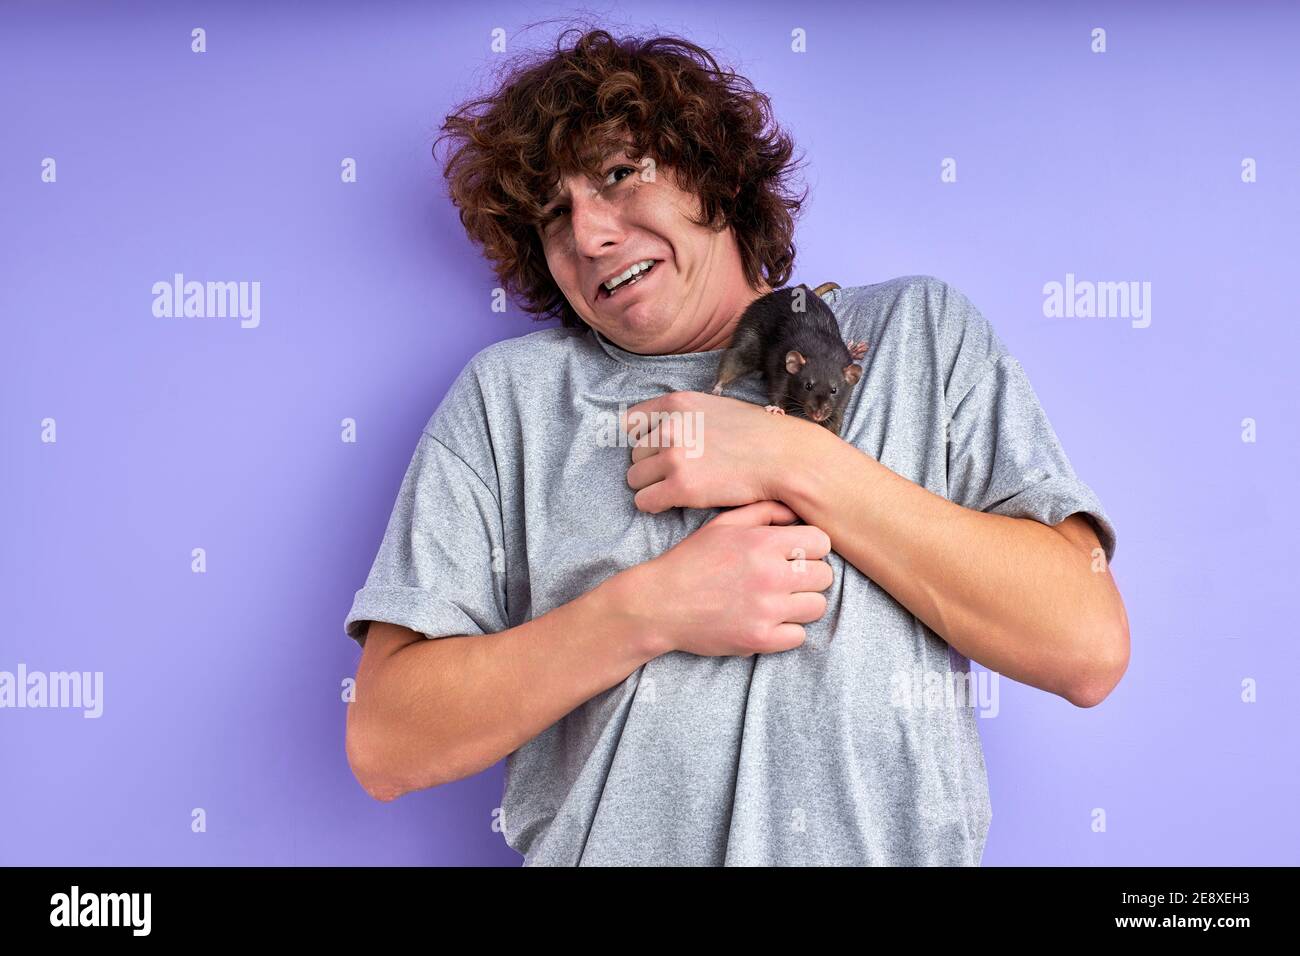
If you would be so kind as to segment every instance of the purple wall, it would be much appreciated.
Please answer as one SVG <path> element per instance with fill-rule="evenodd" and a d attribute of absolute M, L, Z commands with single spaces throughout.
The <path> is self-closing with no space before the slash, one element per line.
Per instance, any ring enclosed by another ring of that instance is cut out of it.
<path fill-rule="evenodd" d="M 102 672 L 102 716 L 70 708 L 0 709 L 0 864 L 323 864 L 518 863 L 491 824 L 503 770 L 379 805 L 354 782 L 344 757 L 341 687 L 360 657 L 341 622 L 368 569 L 419 431 L 458 369 L 481 346 L 534 328 L 520 313 L 491 313 L 492 273 L 464 238 L 429 151 L 443 114 L 490 79 L 492 29 L 505 28 L 511 50 L 550 42 L 548 27 L 515 36 L 524 23 L 557 12 L 496 2 L 453 13 L 433 4 L 8 3 L 0 17 L 1 83 L 0 579 L 4 588 L 0 670 Z M 1025 367 L 1080 476 L 1097 491 L 1119 529 L 1115 573 L 1130 613 L 1133 659 L 1121 686 L 1095 710 L 1004 680 L 998 716 L 982 720 L 994 811 L 985 864 L 1300 864 L 1295 681 L 1300 655 L 1294 624 L 1297 459 L 1295 267 L 1300 175 L 1298 10 L 1290 5 L 1131 4 L 948 6 L 867 12 L 857 4 L 730 3 L 730 11 L 691 4 L 618 5 L 607 26 L 675 31 L 711 48 L 771 94 L 778 116 L 807 152 L 810 202 L 799 229 L 796 281 L 864 284 L 911 272 L 936 274 L 970 295 Z M 155 317 L 152 285 L 173 277 L 260 283 L 259 319 Z M 1150 320 L 1045 316 L 1043 286 L 1066 278 L 1150 284 Z M 207 29 L 207 53 L 190 52 L 193 27 Z M 340 182 L 343 158 L 356 159 L 358 182 Z M 807 53 L 790 52 L 791 30 L 807 31 Z M 340 441 L 342 419 L 357 420 L 357 443 Z M 1106 53 L 1091 52 L 1093 27 L 1106 29 Z M 940 181 L 946 157 L 956 159 L 957 182 Z M 193 548 L 205 548 L 206 573 L 192 572 Z M 191 831 L 193 808 L 206 811 L 206 832 Z M 56 160 L 56 182 L 42 182 L 45 158 Z"/>

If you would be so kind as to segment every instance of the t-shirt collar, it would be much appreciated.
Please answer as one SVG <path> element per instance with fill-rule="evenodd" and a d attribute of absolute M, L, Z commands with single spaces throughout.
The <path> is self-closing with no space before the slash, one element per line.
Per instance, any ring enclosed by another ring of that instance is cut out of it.
<path fill-rule="evenodd" d="M 719 349 L 678 354 L 652 355 L 634 353 L 617 346 L 592 326 L 591 331 L 600 347 L 614 360 L 626 365 L 655 369 L 684 368 L 697 368 L 711 364 L 716 365 L 725 349 Z"/>

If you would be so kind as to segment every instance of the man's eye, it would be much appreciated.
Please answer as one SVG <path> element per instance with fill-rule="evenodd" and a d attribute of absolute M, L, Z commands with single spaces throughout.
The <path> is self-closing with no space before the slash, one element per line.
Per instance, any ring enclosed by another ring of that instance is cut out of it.
<path fill-rule="evenodd" d="M 635 167 L 624 165 L 623 165 L 612 168 L 607 174 L 607 178 L 621 170 L 626 170 L 630 172 L 636 172 Z M 623 180 L 616 180 L 616 182 L 620 182 Z"/>
<path fill-rule="evenodd" d="M 556 205 L 544 213 L 544 222 L 549 224 L 559 217 L 560 212 L 568 212 L 568 207 L 563 205 Z M 637 171 L 635 167 L 623 165 L 612 168 L 606 175 L 607 179 L 621 170 L 625 170 L 632 174 Z M 622 179 L 617 179 L 612 185 L 622 181 Z"/>

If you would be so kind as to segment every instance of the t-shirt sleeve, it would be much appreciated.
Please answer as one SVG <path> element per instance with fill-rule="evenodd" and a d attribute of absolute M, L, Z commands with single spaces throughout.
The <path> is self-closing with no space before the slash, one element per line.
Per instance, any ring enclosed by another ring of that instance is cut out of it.
<path fill-rule="evenodd" d="M 949 343 L 950 366 L 946 391 L 948 419 L 948 499 L 978 511 L 1034 519 L 1053 527 L 1077 512 L 1088 516 L 1096 532 L 1109 564 L 1116 550 L 1115 528 L 1094 491 L 1078 478 L 1022 366 L 1005 348 L 996 333 L 964 295 L 945 284 L 942 297 L 941 334 Z"/>
<path fill-rule="evenodd" d="M 363 587 L 357 591 L 345 621 L 345 632 L 363 647 L 371 620 L 404 625 L 431 638 L 492 633 L 506 629 L 502 520 L 499 502 L 489 485 L 464 459 L 425 428 L 420 437 L 404 477 L 377 554 Z"/>

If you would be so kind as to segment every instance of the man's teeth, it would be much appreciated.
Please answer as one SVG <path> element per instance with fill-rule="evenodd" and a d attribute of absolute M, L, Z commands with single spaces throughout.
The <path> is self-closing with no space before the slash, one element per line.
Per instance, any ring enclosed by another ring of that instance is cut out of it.
<path fill-rule="evenodd" d="M 621 284 L 630 279 L 635 283 L 641 274 L 646 273 L 654 266 L 654 260 L 644 260 L 629 267 L 627 271 L 605 282 L 604 286 L 607 292 L 612 294 Z"/>

